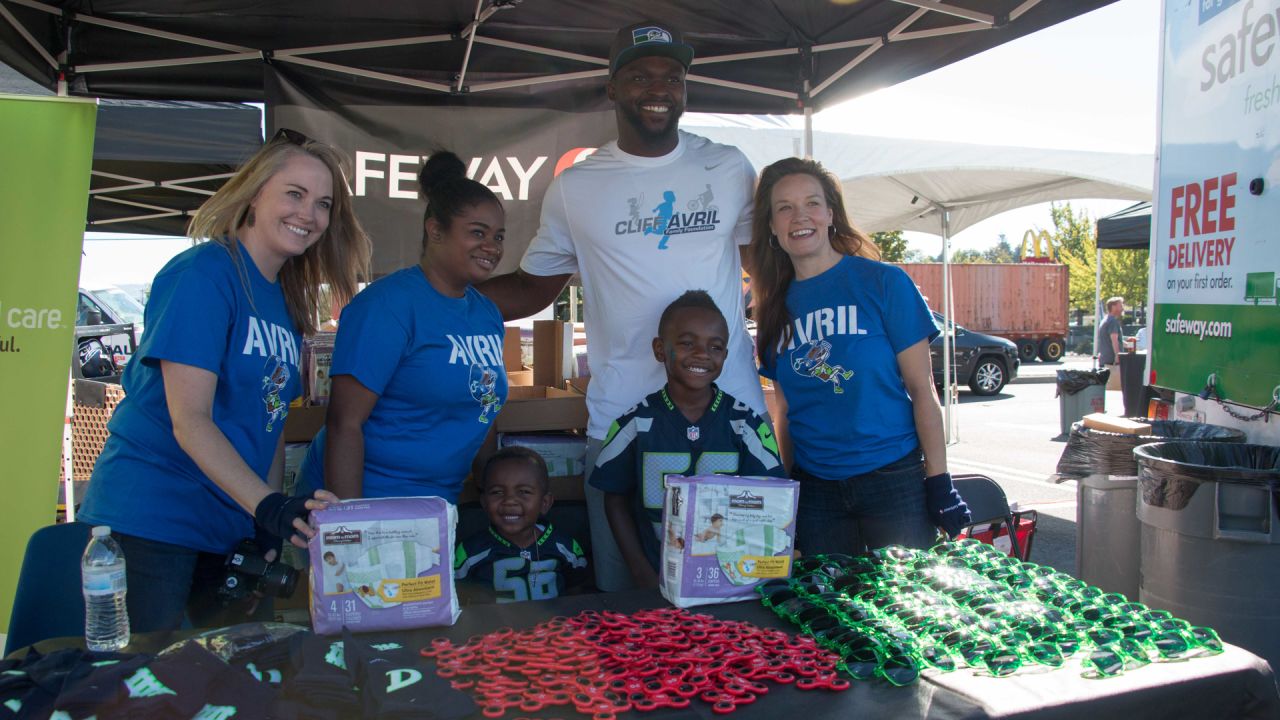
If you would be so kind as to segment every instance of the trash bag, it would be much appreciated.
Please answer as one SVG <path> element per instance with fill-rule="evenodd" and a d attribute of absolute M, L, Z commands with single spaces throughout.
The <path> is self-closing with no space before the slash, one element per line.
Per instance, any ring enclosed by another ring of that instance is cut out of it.
<path fill-rule="evenodd" d="M 1078 423 L 1073 425 L 1064 451 L 1058 462 L 1055 480 L 1061 482 L 1070 479 L 1079 479 L 1096 474 L 1119 476 L 1134 476 L 1138 474 L 1138 462 L 1133 451 L 1138 446 L 1167 441 L 1199 441 L 1209 443 L 1245 443 L 1245 432 L 1237 429 L 1208 424 L 1174 420 L 1138 420 L 1152 425 L 1151 433 L 1143 435 L 1119 433 L 1085 427 Z"/>
<path fill-rule="evenodd" d="M 1098 385 L 1105 386 L 1109 378 L 1110 369 L 1104 368 L 1096 371 L 1084 370 L 1060 370 L 1056 371 L 1057 379 L 1057 386 L 1055 397 L 1065 394 L 1073 395 L 1092 385 Z"/>
<path fill-rule="evenodd" d="M 1143 502 L 1150 506 L 1178 510 L 1184 509 L 1195 492 L 1206 482 L 1233 483 L 1267 487 L 1272 493 L 1274 502 L 1280 504 L 1280 447 L 1239 443 L 1183 442 L 1162 442 L 1140 446 L 1134 450 L 1139 466 L 1138 479 Z"/>

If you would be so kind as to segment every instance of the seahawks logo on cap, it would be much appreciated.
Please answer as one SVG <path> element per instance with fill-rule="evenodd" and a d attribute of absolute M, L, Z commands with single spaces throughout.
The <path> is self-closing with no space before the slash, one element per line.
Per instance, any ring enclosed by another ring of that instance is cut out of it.
<path fill-rule="evenodd" d="M 662 28 L 654 26 L 637 28 L 632 31 L 633 45 L 639 45 L 645 43 L 673 43 L 672 35 L 666 30 Z"/>

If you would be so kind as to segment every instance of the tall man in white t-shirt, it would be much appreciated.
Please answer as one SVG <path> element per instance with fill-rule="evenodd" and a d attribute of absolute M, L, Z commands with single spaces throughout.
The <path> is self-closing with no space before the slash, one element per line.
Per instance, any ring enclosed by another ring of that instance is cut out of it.
<path fill-rule="evenodd" d="M 614 103 L 619 138 L 564 172 L 551 184 L 543 201 L 540 227 L 516 272 L 488 280 L 478 288 L 496 302 L 507 320 L 528 316 L 552 303 L 575 272 L 582 278 L 591 380 L 586 398 L 589 412 L 588 475 L 611 422 L 665 383 L 664 367 L 655 360 L 651 347 L 662 308 L 689 289 L 707 290 L 730 322 L 729 350 L 718 385 L 763 416 L 766 410 L 744 321 L 740 254 L 750 240 L 755 172 L 741 151 L 677 129 L 686 103 L 685 75 L 694 54 L 677 30 L 659 21 L 644 21 L 619 30 L 611 48 L 607 95 Z M 602 493 L 586 485 L 597 585 L 606 592 L 627 589 L 632 583 L 604 515 Z M 656 473 L 694 472 L 694 468 L 654 468 Z"/>

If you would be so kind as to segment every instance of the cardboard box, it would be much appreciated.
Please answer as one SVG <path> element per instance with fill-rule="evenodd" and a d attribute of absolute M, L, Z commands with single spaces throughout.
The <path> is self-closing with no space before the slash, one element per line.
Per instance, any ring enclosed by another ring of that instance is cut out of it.
<path fill-rule="evenodd" d="M 550 491 L 556 502 L 565 501 L 585 501 L 584 485 L 585 481 L 583 474 L 573 476 L 550 477 Z M 478 501 L 479 496 L 474 477 L 468 476 L 460 493 L 458 502 L 460 506 L 465 503 Z"/>
<path fill-rule="evenodd" d="M 574 391 L 584 395 L 587 393 L 587 388 L 590 381 L 590 376 L 584 377 L 577 377 L 566 380 L 564 387 L 567 390 Z"/>
<path fill-rule="evenodd" d="M 327 408 L 326 406 L 307 406 L 290 408 L 284 427 L 284 439 L 286 443 L 309 443 L 324 424 Z"/>
<path fill-rule="evenodd" d="M 536 320 L 533 326 L 533 371 L 534 385 L 541 385 L 554 388 L 562 387 L 565 379 L 574 375 L 572 368 L 573 356 L 573 332 L 571 324 L 552 320 Z"/>
<path fill-rule="evenodd" d="M 518 326 L 505 326 L 503 349 L 503 356 L 504 366 L 508 373 L 525 370 L 522 359 L 521 330 Z"/>
<path fill-rule="evenodd" d="M 495 420 L 495 426 L 498 432 L 532 432 L 552 430 L 573 430 L 586 428 L 588 418 L 584 395 L 571 391 L 539 385 L 510 387 L 507 401 Z"/>
<path fill-rule="evenodd" d="M 1150 424 L 1119 417 L 1107 415 L 1102 413 L 1091 413 L 1082 418 L 1083 426 L 1087 428 L 1123 434 L 1144 435 L 1150 435 L 1152 428 Z"/>
<path fill-rule="evenodd" d="M 521 370 L 519 371 L 508 371 L 507 374 L 509 386 L 529 386 L 533 384 L 533 370 Z"/>
<path fill-rule="evenodd" d="M 538 453 L 546 462 L 549 476 L 554 477 L 560 476 L 565 477 L 584 474 L 584 467 L 587 443 L 586 435 L 562 434 L 515 434 L 505 433 L 500 435 L 498 442 L 500 448 L 519 446 L 531 449 Z"/>

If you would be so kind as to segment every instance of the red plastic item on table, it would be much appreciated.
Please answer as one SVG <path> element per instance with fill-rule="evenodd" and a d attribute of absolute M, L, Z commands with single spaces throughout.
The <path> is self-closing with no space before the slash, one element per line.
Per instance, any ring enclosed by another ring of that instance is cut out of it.
<path fill-rule="evenodd" d="M 834 672 L 838 658 L 808 638 L 666 607 L 627 615 L 609 611 L 588 611 L 570 618 L 558 617 L 527 630 L 503 628 L 456 646 L 446 639 L 436 639 L 420 653 L 437 661 L 437 675 L 452 679 L 453 687 L 472 693 L 486 717 L 503 717 L 512 709 L 534 713 L 552 706 L 569 706 L 594 720 L 616 720 L 616 715 L 632 710 L 645 712 L 661 708 L 686 708 L 694 698 L 709 705 L 713 713 L 724 714 L 769 692 L 769 683 L 794 684 L 801 689 L 845 690 L 850 684 Z"/>

